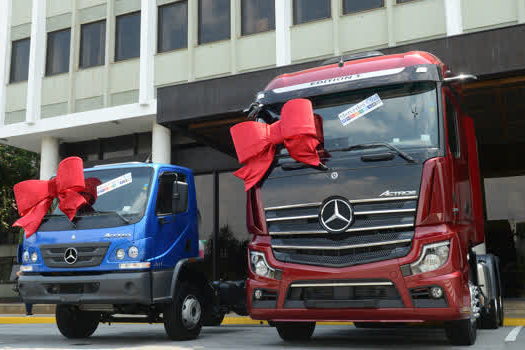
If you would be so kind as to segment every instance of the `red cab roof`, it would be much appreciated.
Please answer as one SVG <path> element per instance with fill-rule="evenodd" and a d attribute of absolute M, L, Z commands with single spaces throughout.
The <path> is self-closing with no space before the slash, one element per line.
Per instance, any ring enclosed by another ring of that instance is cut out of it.
<path fill-rule="evenodd" d="M 339 67 L 337 63 L 329 65 L 316 67 L 306 70 L 281 75 L 273 79 L 264 90 L 270 90 L 305 83 L 344 76 L 346 76 L 368 72 L 426 64 L 432 64 L 440 66 L 443 71 L 445 65 L 435 56 L 427 52 L 421 51 L 412 51 L 406 53 L 373 57 L 354 60 L 345 62 L 343 67 Z"/>

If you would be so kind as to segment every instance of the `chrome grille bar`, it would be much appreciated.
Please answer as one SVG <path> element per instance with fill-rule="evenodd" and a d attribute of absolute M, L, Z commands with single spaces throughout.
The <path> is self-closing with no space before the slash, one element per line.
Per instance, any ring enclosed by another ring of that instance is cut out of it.
<path fill-rule="evenodd" d="M 318 215 L 304 215 L 302 216 L 295 216 L 285 217 L 269 218 L 265 220 L 268 222 L 272 222 L 285 221 L 292 220 L 311 219 L 315 219 L 319 217 Z"/>
<path fill-rule="evenodd" d="M 370 215 L 387 214 L 406 213 L 412 213 L 416 211 L 415 207 L 410 209 L 398 209 L 386 210 L 366 211 L 362 211 L 354 212 L 354 215 Z"/>
<path fill-rule="evenodd" d="M 397 197 L 377 198 L 350 200 L 350 203 L 353 204 L 374 203 L 381 202 L 398 201 L 417 200 L 419 196 L 404 196 L 402 197 Z M 299 208 L 320 206 L 323 203 L 319 202 L 314 202 L 310 203 L 306 203 L 287 205 L 280 206 L 268 207 L 264 209 L 266 211 L 279 210 Z"/>
<path fill-rule="evenodd" d="M 387 245 L 392 245 L 411 242 L 411 239 L 404 239 L 391 241 L 369 243 L 359 244 L 340 246 L 332 247 L 334 246 L 303 246 L 281 245 L 272 245 L 272 248 L 277 249 L 286 249 L 309 250 L 342 250 L 358 248 L 362 248 L 378 246 Z"/>
<path fill-rule="evenodd" d="M 350 228 L 344 232 L 357 232 L 364 231 L 379 230 L 394 229 L 405 228 L 409 228 L 414 226 L 414 224 L 409 224 L 392 225 L 378 226 L 368 227 L 354 228 Z M 320 234 L 327 234 L 327 231 L 317 230 L 313 231 L 285 231 L 269 232 L 270 235 L 297 235 Z"/>

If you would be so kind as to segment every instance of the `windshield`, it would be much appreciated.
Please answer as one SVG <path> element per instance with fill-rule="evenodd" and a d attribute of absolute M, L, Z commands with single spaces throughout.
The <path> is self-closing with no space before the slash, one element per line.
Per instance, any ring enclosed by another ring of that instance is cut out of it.
<path fill-rule="evenodd" d="M 79 208 L 75 218 L 77 229 L 82 228 L 108 227 L 135 223 L 143 217 L 148 200 L 153 169 L 149 167 L 132 167 L 134 168 L 105 169 L 86 171 L 84 175 L 87 188 L 81 193 L 88 203 Z M 67 226 L 60 217 L 65 216 L 58 206 L 58 202 L 56 198 L 49 214 L 45 216 L 47 220 L 41 225 L 40 230 L 57 229 L 56 225 L 61 223 Z M 113 216 L 113 218 L 102 218 L 102 216 Z M 96 221 L 94 217 L 100 217 Z"/>
<path fill-rule="evenodd" d="M 367 89 L 314 97 L 310 98 L 314 108 L 314 113 L 322 120 L 324 143 L 324 147 L 327 151 L 349 147 L 354 145 L 371 143 L 386 142 L 398 148 L 435 147 L 439 146 L 437 96 L 435 83 L 412 83 L 381 88 Z M 278 120 L 282 104 L 267 107 L 265 111 L 268 112 L 264 121 L 269 122 Z"/>

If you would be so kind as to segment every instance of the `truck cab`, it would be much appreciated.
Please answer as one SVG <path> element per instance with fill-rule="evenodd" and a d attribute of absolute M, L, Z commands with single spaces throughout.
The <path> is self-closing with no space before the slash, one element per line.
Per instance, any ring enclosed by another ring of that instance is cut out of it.
<path fill-rule="evenodd" d="M 387 322 L 444 322 L 450 342 L 457 344 L 473 344 L 477 327 L 494 328 L 503 322 L 496 256 L 476 255 L 473 247 L 484 244 L 484 235 L 481 191 L 474 124 L 462 107 L 460 83 L 465 76 L 454 76 L 438 58 L 426 52 L 412 52 L 386 56 L 376 52 L 362 56 L 342 57 L 315 68 L 276 77 L 258 94 L 252 119 L 271 125 L 280 119 L 282 106 L 292 99 L 310 99 L 318 128 L 320 166 L 310 166 L 293 160 L 284 146 L 278 146 L 273 163 L 263 179 L 248 192 L 247 223 L 254 237 L 249 247 L 251 268 L 247 286 L 247 300 L 251 317 L 270 321 L 285 341 L 310 338 L 317 321 L 354 321 L 358 327 Z"/>
<path fill-rule="evenodd" d="M 163 322 L 171 339 L 191 339 L 198 335 L 205 319 L 221 317 L 224 313 L 217 308 L 213 286 L 205 277 L 200 266 L 197 206 L 193 174 L 190 169 L 166 164 L 132 163 L 94 167 L 83 171 L 86 187 L 81 193 L 89 203 L 79 208 L 74 219 L 70 221 L 54 202 L 50 211 L 44 218 L 37 232 L 24 240 L 22 256 L 22 275 L 19 281 L 19 289 L 24 303 L 57 304 L 56 319 L 59 330 L 67 337 L 78 338 L 90 336 L 101 322 Z"/>

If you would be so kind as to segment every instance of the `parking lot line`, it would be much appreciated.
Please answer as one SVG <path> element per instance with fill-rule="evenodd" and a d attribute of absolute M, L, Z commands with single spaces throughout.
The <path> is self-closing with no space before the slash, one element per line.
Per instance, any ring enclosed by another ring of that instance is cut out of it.
<path fill-rule="evenodd" d="M 505 342 L 514 342 L 519 334 L 522 328 L 523 328 L 522 326 L 518 326 L 518 327 L 513 328 L 509 333 L 505 339 Z"/>

